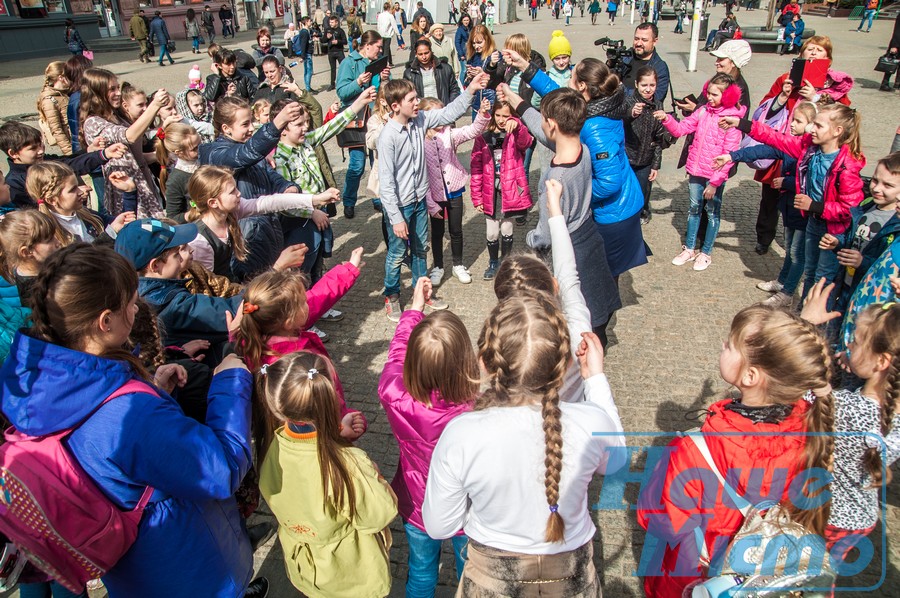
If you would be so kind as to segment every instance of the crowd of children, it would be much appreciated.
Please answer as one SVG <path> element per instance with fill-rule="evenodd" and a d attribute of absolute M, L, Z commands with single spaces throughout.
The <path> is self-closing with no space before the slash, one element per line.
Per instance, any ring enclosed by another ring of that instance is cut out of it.
<path fill-rule="evenodd" d="M 720 376 L 741 395 L 712 404 L 700 430 L 672 442 L 671 457 L 657 464 L 639 499 L 638 523 L 666 545 L 644 586 L 649 596 L 674 596 L 707 579 L 700 558 L 720 557 L 749 516 L 723 498 L 691 508 L 675 492 L 675 480 L 688 468 L 785 470 L 792 480 L 808 467 L 829 471 L 831 498 L 805 510 L 786 489 L 771 514 L 849 549 L 874 529 L 889 465 L 900 456 L 900 308 L 894 304 L 900 285 L 900 153 L 879 159 L 869 186 L 863 184 L 859 113 L 825 92 L 797 103 L 789 79 L 753 113 L 737 77 L 719 71 L 703 85 L 703 104 L 683 119 L 661 110 L 653 67 L 638 69 L 629 95 L 615 72 L 597 58 L 576 59 L 563 31 L 553 31 L 546 61 L 523 34 L 512 34 L 499 50 L 493 37 L 497 9 L 489 1 L 459 52 L 461 92 L 445 104 L 436 97 L 435 70 L 419 64 L 425 98 L 412 81 L 370 69 L 389 40 L 371 31 L 354 31 L 349 58 L 333 57 L 330 81 L 340 97 L 324 116 L 306 81 L 302 90 L 274 51 L 259 58 L 219 47 L 210 48 L 213 72 L 203 84 L 196 64 L 185 90 L 145 94 L 103 68 L 80 68 L 77 111 L 68 110 L 68 64 L 50 63 L 39 103 L 42 131 L 14 121 L 0 126 L 0 148 L 8 155 L 9 175 L 0 175 L 0 395 L 3 414 L 17 429 L 0 448 L 0 531 L 32 557 L 19 582 L 24 597 L 51 590 L 87 596 L 83 581 L 101 577 L 112 597 L 173 595 L 265 596 L 269 582 L 253 578 L 252 551 L 267 532 L 247 522 L 263 498 L 275 517 L 289 580 L 307 596 L 387 596 L 391 587 L 391 523 L 399 513 L 408 543 L 407 596 L 434 596 L 443 540 L 451 540 L 460 595 L 514 595 L 601 596 L 587 488 L 594 476 L 623 468 L 624 431 L 604 369 L 607 327 L 622 303 L 618 277 L 649 258 L 640 228 L 650 220 L 651 190 L 667 146 L 689 133 L 687 236 L 673 264 L 710 268 L 731 161 L 774 169 L 785 236 L 785 260 L 777 278 L 756 285 L 771 297 L 736 314 L 720 357 Z M 370 423 L 349 397 L 317 323 L 344 318 L 334 307 L 361 276 L 363 248 L 333 266 L 335 203 L 343 198 L 345 218 L 352 219 L 367 156 L 374 160 L 366 187 L 376 198 L 385 246 L 383 297 L 387 317 L 398 324 L 376 389 L 400 453 L 392 483 L 355 443 Z M 24 478 L 7 454 L 50 459 L 36 448 L 46 436 L 64 448 L 75 480 L 99 489 L 100 503 L 138 519 L 75 537 L 35 485 L 60 483 L 58 471 Z M 464 250 L 465 195 L 484 221 L 488 265 L 482 276 L 498 297 L 473 348 L 467 328 L 436 292 L 445 281 L 444 232 L 449 232 L 454 280 L 472 284 Z M 323 146 L 332 139 L 352 153 L 344 193 L 338 191 Z M 537 216 L 521 250 L 513 251 L 515 226 L 525 224 L 535 203 Z M 716 475 L 742 495 L 753 494 L 751 478 Z M 405 309 L 400 299 L 404 263 L 412 270 L 412 296 Z M 49 538 L 25 547 L 34 512 Z M 426 10 L 413 18 L 415 35 L 435 32 Z M 95 210 L 84 177 L 103 170 Z M 697 566 L 675 572 L 675 563 L 694 551 Z M 535 151 L 542 171 L 536 186 L 528 180 Z M 89 560 L 98 543 L 106 553 L 106 565 Z M 712 523 L 699 529 L 695 515 L 710 515 Z M 575 3 L 561 7 L 568 26 Z M 72 545 L 66 556 L 45 546 Z M 802 313 L 793 299 L 802 282 Z M 45 154 L 45 141 L 63 155 Z M 471 140 L 471 160 L 460 159 Z"/>

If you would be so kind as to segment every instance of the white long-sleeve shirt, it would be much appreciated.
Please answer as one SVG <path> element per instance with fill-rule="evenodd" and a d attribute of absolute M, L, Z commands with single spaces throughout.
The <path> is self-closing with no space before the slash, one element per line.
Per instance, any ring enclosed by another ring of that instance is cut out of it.
<path fill-rule="evenodd" d="M 559 505 L 558 511 L 566 523 L 563 542 L 549 543 L 544 540 L 545 527 L 550 511 L 545 497 L 544 474 L 545 445 L 540 405 L 489 408 L 460 415 L 447 425 L 433 453 L 423 507 L 423 518 L 427 533 L 435 539 L 450 538 L 462 528 L 468 536 L 485 545 L 508 551 L 530 554 L 556 554 L 577 548 L 591 540 L 596 530 L 588 506 L 588 485 L 595 473 L 618 468 L 623 462 L 619 459 L 610 460 L 609 447 L 624 447 L 623 430 L 606 376 L 599 373 L 584 382 L 587 401 L 579 403 L 560 403 L 563 442 Z M 611 434 L 595 436 L 594 432 Z"/>
<path fill-rule="evenodd" d="M 294 215 L 303 217 L 311 216 L 313 209 L 313 194 L 285 193 L 253 198 L 242 198 L 235 214 L 239 220 L 243 218 L 259 214 L 275 212 L 286 210 L 301 210 L 307 212 L 304 216 L 302 212 Z M 193 250 L 193 259 L 212 272 L 214 268 L 214 252 L 212 247 L 203 235 L 199 235 L 189 243 Z M 228 244 L 228 238 L 219 238 L 223 243 Z"/>

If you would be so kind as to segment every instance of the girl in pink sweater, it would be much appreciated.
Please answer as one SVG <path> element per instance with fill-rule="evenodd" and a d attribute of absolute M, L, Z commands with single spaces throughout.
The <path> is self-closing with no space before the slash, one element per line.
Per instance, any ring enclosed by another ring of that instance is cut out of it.
<path fill-rule="evenodd" d="M 265 367 L 284 355 L 299 351 L 309 351 L 331 359 L 320 338 L 308 328 L 347 293 L 359 277 L 363 248 L 359 247 L 352 252 L 350 260 L 331 269 L 310 289 L 306 291 L 303 274 L 292 271 L 271 271 L 254 278 L 245 289 L 243 309 L 238 328 L 231 337 L 237 352 L 253 372 L 265 373 Z M 362 413 L 347 407 L 343 388 L 336 372 L 331 372 L 341 410 L 342 437 L 355 441 L 366 430 L 367 422 Z M 254 404 L 256 433 L 260 439 L 267 438 L 274 428 L 274 422 L 262 405 Z"/>
<path fill-rule="evenodd" d="M 445 126 L 427 131 L 424 146 L 429 185 L 427 201 L 432 233 L 431 245 L 433 258 L 433 267 L 430 274 L 431 283 L 436 286 L 440 284 L 444 276 L 443 249 L 445 218 L 449 225 L 453 263 L 452 274 L 463 284 L 471 284 L 471 277 L 463 262 L 463 231 L 462 227 L 463 207 L 462 196 L 469 179 L 469 173 L 457 158 L 457 147 L 481 135 L 489 122 L 490 102 L 483 99 L 479 113 L 471 125 L 457 128 Z M 433 98 L 425 98 L 420 103 L 420 110 L 442 109 L 444 104 Z"/>
<path fill-rule="evenodd" d="M 704 271 L 711 263 L 711 253 L 720 225 L 719 217 L 724 186 L 728 176 L 728 170 L 715 170 L 713 162 L 717 156 L 738 149 L 742 137 L 741 132 L 719 128 L 719 118 L 733 116 L 742 117 L 747 108 L 739 105 L 741 92 L 731 76 L 720 73 L 709 80 L 703 90 L 708 101 L 680 123 L 660 109 L 653 114 L 675 138 L 697 132 L 689 149 L 686 168 L 689 175 L 690 204 L 685 245 L 671 263 L 679 266 L 694 260 L 693 270 Z M 704 243 L 699 255 L 694 248 L 700 223 L 702 206 L 705 200 L 709 219 Z"/>
<path fill-rule="evenodd" d="M 532 204 L 527 173 L 524 166 L 525 153 L 530 147 L 534 139 L 518 118 L 513 116 L 510 104 L 497 100 L 493 106 L 493 115 L 488 130 L 476 139 L 471 157 L 472 201 L 476 209 L 486 215 L 486 231 L 489 265 L 483 276 L 484 280 L 493 280 L 500 265 L 500 258 L 508 255 L 513 247 L 513 222 L 516 217 L 525 215 Z"/>

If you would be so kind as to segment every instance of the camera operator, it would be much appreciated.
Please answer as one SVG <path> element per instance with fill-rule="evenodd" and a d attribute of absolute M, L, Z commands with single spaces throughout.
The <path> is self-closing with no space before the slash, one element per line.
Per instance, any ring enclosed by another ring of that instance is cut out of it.
<path fill-rule="evenodd" d="M 655 49 L 658 38 L 658 29 L 656 25 L 650 22 L 639 24 L 634 32 L 633 45 L 633 56 L 626 56 L 622 58 L 622 66 L 619 70 L 619 75 L 623 82 L 626 94 L 630 97 L 635 91 L 635 76 L 640 67 L 651 66 L 657 73 L 657 87 L 654 97 L 657 103 L 662 104 L 666 98 L 670 85 L 670 76 L 668 66 Z"/>

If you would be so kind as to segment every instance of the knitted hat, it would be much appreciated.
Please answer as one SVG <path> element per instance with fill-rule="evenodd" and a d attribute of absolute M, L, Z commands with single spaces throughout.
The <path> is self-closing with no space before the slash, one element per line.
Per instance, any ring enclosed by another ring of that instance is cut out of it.
<path fill-rule="evenodd" d="M 202 75 L 198 64 L 194 64 L 188 74 L 189 80 L 198 80 L 202 79 Z"/>
<path fill-rule="evenodd" d="M 549 44 L 548 50 L 549 56 L 551 60 L 558 56 L 564 55 L 571 56 L 572 54 L 572 48 L 570 43 L 564 35 L 563 30 L 555 30 L 552 34 L 552 38 Z"/>

